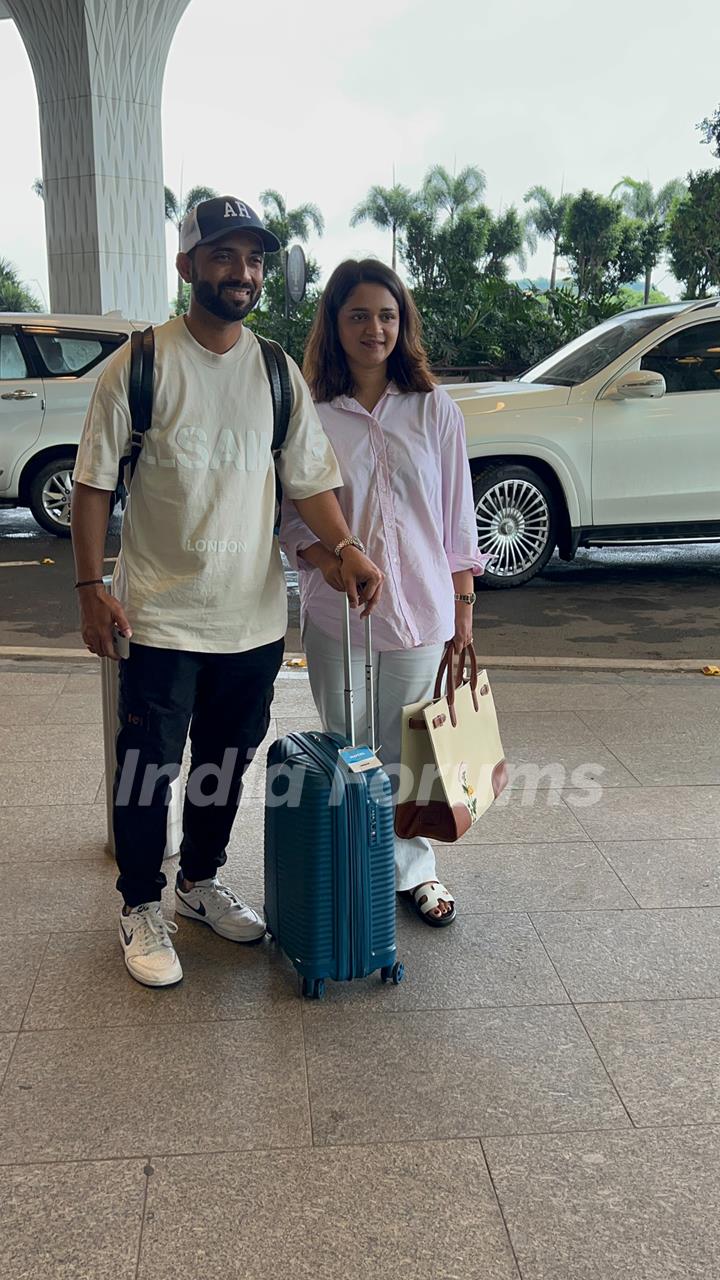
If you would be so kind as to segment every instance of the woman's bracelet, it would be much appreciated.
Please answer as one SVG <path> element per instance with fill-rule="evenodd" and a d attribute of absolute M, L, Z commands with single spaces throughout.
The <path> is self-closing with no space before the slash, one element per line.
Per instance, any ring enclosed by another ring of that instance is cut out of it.
<path fill-rule="evenodd" d="M 104 583 L 101 577 L 100 579 L 96 579 L 79 581 L 74 584 L 74 589 L 76 589 L 90 585 L 95 585 Z"/>

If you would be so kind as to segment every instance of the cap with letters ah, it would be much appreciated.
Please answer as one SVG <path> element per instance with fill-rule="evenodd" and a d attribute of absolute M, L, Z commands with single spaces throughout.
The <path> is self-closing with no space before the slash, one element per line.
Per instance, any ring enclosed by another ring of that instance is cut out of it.
<path fill-rule="evenodd" d="M 274 234 L 266 229 L 259 217 L 245 202 L 230 196 L 221 196 L 200 202 L 183 219 L 180 235 L 180 252 L 187 253 L 199 245 L 204 245 L 235 231 L 251 232 L 259 237 L 266 252 L 277 252 L 282 246 Z"/>

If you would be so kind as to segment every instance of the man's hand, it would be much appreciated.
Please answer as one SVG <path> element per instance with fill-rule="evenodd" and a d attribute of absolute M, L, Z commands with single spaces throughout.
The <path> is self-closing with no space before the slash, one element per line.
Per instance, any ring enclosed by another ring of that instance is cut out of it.
<path fill-rule="evenodd" d="M 365 605 L 360 617 L 365 618 L 375 610 L 380 598 L 384 582 L 384 574 L 369 558 L 353 546 L 347 546 L 342 550 L 339 562 L 342 584 L 348 597 L 351 608 L 357 608 L 359 604 Z"/>
<path fill-rule="evenodd" d="M 98 586 L 79 588 L 81 620 L 81 630 L 83 641 L 91 653 L 117 660 L 118 656 L 113 645 L 113 630 L 117 629 L 121 634 L 129 639 L 133 634 L 122 606 L 117 599 Z"/>

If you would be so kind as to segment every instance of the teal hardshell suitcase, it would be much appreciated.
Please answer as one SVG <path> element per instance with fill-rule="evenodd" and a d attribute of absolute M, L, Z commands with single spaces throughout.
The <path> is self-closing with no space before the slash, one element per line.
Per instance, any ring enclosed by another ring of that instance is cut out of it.
<path fill-rule="evenodd" d="M 346 738 L 317 731 L 292 733 L 276 741 L 269 750 L 265 822 L 265 909 L 268 931 L 291 960 L 302 980 L 303 994 L 312 998 L 322 997 L 326 978 L 343 981 L 365 977 L 378 969 L 383 981 L 401 982 L 404 970 L 397 958 L 393 810 L 390 781 L 374 755 L 374 700 L 370 621 L 366 619 L 366 695 L 369 749 L 354 746 L 349 612 L 347 607 L 344 630 Z"/>

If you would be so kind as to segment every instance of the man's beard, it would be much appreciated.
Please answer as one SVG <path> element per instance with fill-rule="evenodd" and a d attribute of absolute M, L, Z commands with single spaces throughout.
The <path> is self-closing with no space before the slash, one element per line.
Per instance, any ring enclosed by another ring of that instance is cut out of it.
<path fill-rule="evenodd" d="M 256 306 L 261 294 L 260 287 L 244 302 L 232 300 L 227 297 L 227 290 L 232 287 L 237 288 L 247 287 L 240 282 L 222 284 L 217 290 L 207 281 L 199 279 L 193 270 L 192 279 L 192 288 L 195 299 L 203 308 L 218 318 L 231 323 L 242 321 Z"/>

